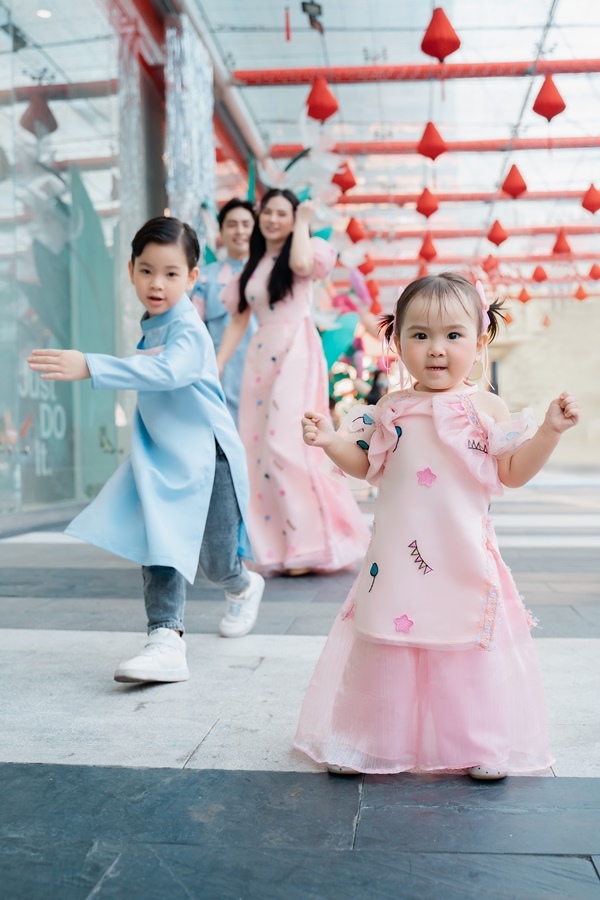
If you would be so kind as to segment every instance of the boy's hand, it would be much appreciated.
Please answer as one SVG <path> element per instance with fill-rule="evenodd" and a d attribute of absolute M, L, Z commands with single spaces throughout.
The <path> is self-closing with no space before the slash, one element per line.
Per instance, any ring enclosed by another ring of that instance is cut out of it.
<path fill-rule="evenodd" d="M 544 421 L 544 425 L 555 433 L 560 435 L 570 428 L 578 424 L 580 416 L 580 408 L 579 403 L 571 392 L 563 392 L 559 397 L 551 402 L 546 414 Z"/>
<path fill-rule="evenodd" d="M 70 381 L 83 380 L 91 377 L 84 354 L 79 351 L 73 350 L 43 349 L 35 349 L 27 359 L 29 366 L 32 370 L 41 372 L 41 378 L 45 380 Z"/>
<path fill-rule="evenodd" d="M 330 420 L 325 416 L 319 413 L 307 411 L 302 418 L 303 438 L 305 443 L 310 446 L 319 447 L 324 449 L 328 447 L 333 443 L 336 433 Z"/>

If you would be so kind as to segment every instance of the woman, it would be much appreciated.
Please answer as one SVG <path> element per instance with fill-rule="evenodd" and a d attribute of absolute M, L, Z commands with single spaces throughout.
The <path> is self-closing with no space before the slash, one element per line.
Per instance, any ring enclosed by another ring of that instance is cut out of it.
<path fill-rule="evenodd" d="M 250 344 L 245 363 L 240 404 L 239 427 L 248 458 L 250 484 L 249 529 L 257 567 L 268 574 L 280 572 L 296 575 L 312 571 L 334 571 L 354 564 L 364 552 L 369 540 L 369 531 L 348 486 L 321 471 L 325 455 L 308 451 L 301 437 L 300 420 L 307 409 L 329 415 L 327 370 L 321 343 L 310 313 L 312 280 L 324 278 L 334 266 L 336 255 L 333 246 L 318 238 L 310 238 L 309 225 L 315 208 L 308 202 L 299 205 L 296 196 L 288 190 L 273 189 L 263 197 L 250 243 L 250 257 L 240 276 L 231 280 L 222 297 L 232 317 L 217 356 L 220 372 L 244 334 L 253 311 L 260 325 Z"/>

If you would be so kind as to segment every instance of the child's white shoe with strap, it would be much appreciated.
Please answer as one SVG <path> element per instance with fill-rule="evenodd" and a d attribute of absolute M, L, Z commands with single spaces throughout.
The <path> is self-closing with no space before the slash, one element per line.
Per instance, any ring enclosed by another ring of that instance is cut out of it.
<path fill-rule="evenodd" d="M 161 682 L 167 683 L 174 682 L 180 682 L 189 680 L 189 671 L 186 660 L 186 644 L 180 635 L 174 630 L 167 628 L 158 628 L 149 634 L 147 643 L 140 654 L 120 664 L 114 674 L 115 681 L 126 683 Z"/>
<path fill-rule="evenodd" d="M 473 779 L 478 780 L 492 781 L 493 780 L 500 780 L 506 777 L 508 773 L 505 771 L 499 770 L 493 767 L 482 765 L 475 766 L 468 769 L 468 773 Z"/>
<path fill-rule="evenodd" d="M 248 634 L 253 628 L 257 620 L 259 607 L 264 592 L 265 584 L 264 578 L 260 574 L 253 572 L 249 572 L 250 584 L 241 594 L 226 594 L 227 605 L 225 614 L 219 625 L 219 631 L 222 637 L 239 637 Z"/>

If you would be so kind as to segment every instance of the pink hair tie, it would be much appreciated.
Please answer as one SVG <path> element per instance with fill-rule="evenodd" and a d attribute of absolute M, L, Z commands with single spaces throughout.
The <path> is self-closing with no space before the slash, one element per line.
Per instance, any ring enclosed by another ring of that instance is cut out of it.
<path fill-rule="evenodd" d="M 490 325 L 490 320 L 488 312 L 489 308 L 489 304 L 486 298 L 484 289 L 481 281 L 477 280 L 475 286 L 477 292 L 480 298 L 482 306 L 482 318 L 483 332 L 487 331 Z"/>

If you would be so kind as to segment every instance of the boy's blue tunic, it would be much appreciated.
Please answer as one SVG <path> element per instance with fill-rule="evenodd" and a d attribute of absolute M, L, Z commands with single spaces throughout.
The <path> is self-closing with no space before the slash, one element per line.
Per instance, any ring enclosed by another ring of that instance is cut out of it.
<path fill-rule="evenodd" d="M 238 550 L 242 557 L 253 559 L 246 524 L 246 513 L 249 496 L 246 456 L 221 390 L 212 340 L 186 294 L 176 305 L 163 314 L 142 318 L 142 338 L 135 356 L 122 359 L 100 354 L 85 354 L 94 389 L 137 390 L 138 396 L 131 437 L 131 453 L 92 502 L 68 527 L 65 532 L 142 565 L 173 566 L 192 584 L 196 574 L 214 478 L 217 441 L 227 457 L 242 518 Z"/>

